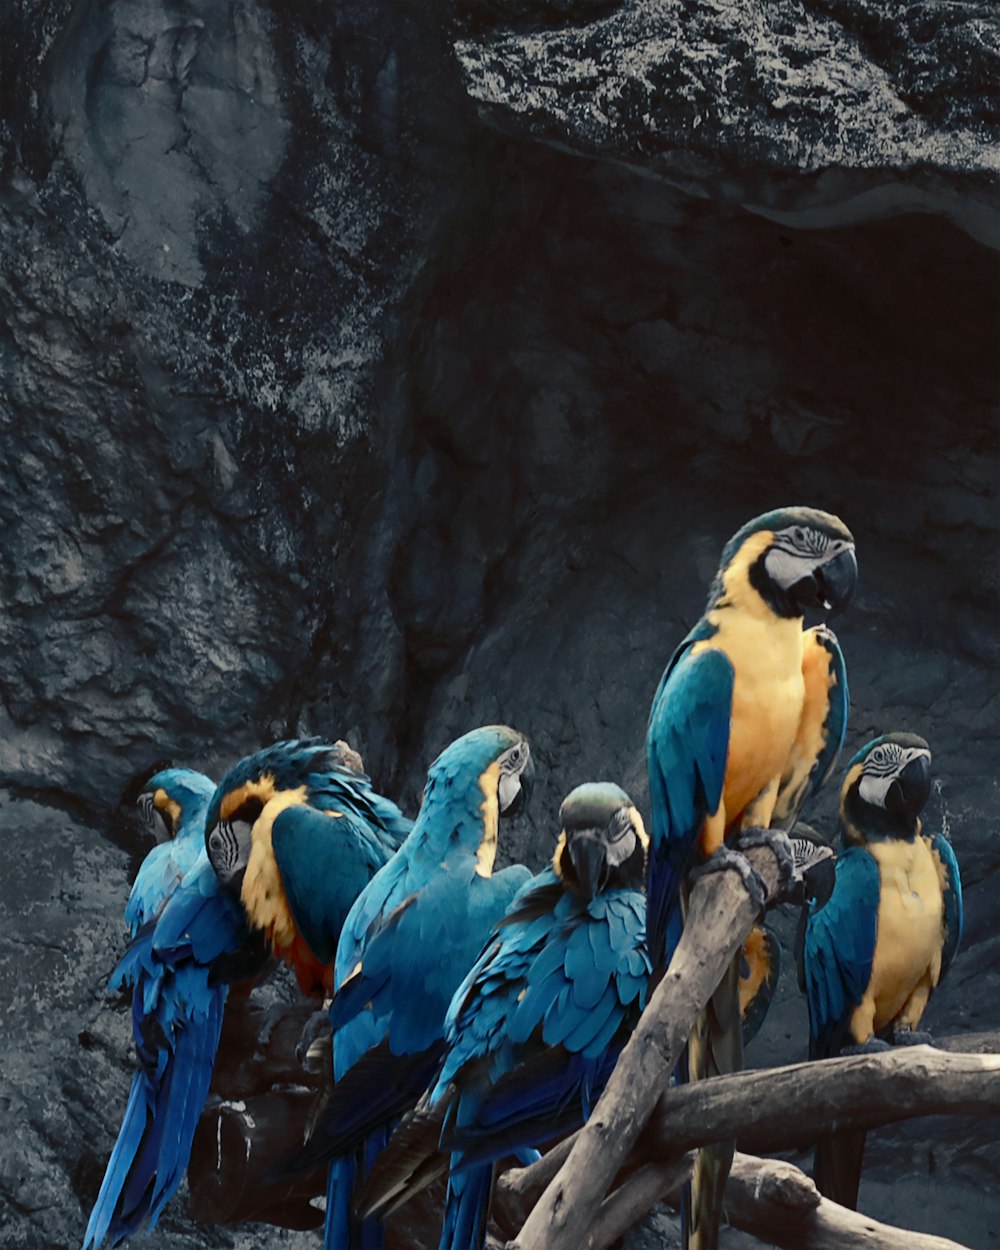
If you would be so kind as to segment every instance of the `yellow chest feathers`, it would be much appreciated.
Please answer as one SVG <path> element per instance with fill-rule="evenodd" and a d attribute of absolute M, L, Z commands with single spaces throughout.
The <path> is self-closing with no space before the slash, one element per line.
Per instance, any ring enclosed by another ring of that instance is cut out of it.
<path fill-rule="evenodd" d="M 931 986 L 936 985 L 940 972 L 940 960 L 943 937 L 943 897 L 939 873 L 928 844 L 918 835 L 912 843 L 895 840 L 868 844 L 866 848 L 880 866 L 880 892 L 876 946 L 870 988 L 876 1007 L 876 1029 L 893 1019 L 921 979 L 930 974 Z"/>
<path fill-rule="evenodd" d="M 761 603 L 762 612 L 721 609 L 708 615 L 718 629 L 711 639 L 695 645 L 694 652 L 709 648 L 723 651 L 733 664 L 734 678 L 724 802 L 731 820 L 767 785 L 781 777 L 787 765 L 801 721 L 805 695 L 803 672 L 803 635 L 801 619 L 783 620 L 774 616 Z"/>
<path fill-rule="evenodd" d="M 275 819 L 282 811 L 305 802 L 307 788 L 303 785 L 297 789 L 281 792 L 268 801 L 255 822 L 253 833 L 253 844 L 242 887 L 241 897 L 251 925 L 263 930 L 268 940 L 277 952 L 282 953 L 294 943 L 297 930 L 288 904 L 272 844 L 272 830 Z"/>

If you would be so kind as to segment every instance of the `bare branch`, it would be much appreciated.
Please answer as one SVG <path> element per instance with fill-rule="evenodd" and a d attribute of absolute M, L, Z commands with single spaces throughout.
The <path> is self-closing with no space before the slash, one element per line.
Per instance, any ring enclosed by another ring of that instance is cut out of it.
<path fill-rule="evenodd" d="M 923 1045 L 880 1053 L 809 1062 L 715 1078 L 670 1089 L 663 1095 L 642 1141 L 643 1150 L 655 1156 L 738 1137 L 756 1151 L 768 1152 L 809 1144 L 828 1133 L 846 1129 L 870 1129 L 883 1124 L 931 1114 L 972 1115 L 1000 1115 L 1000 1056 L 980 1054 L 951 1054 Z"/>
<path fill-rule="evenodd" d="M 603 1201 L 595 1221 L 582 1245 L 585 1250 L 599 1250 L 612 1244 L 647 1213 L 654 1204 L 677 1193 L 689 1179 L 694 1165 L 694 1154 L 690 1154 L 660 1163 L 647 1163 L 631 1175 Z"/>
<path fill-rule="evenodd" d="M 732 1223 L 772 1245 L 789 1250 L 967 1250 L 959 1244 L 941 1237 L 895 1228 L 822 1198 L 811 1179 L 790 1163 L 760 1159 L 750 1155 L 736 1154 L 726 1190 L 726 1214 Z"/>
<path fill-rule="evenodd" d="M 832 1059 L 719 1077 L 667 1090 L 628 1163 L 640 1167 L 652 1157 L 665 1160 L 692 1148 L 737 1136 L 756 1150 L 773 1151 L 807 1144 L 839 1128 L 865 1129 L 922 1115 L 941 1114 L 1000 1115 L 1000 1056 L 989 1054 L 951 1054 L 922 1046 L 869 1055 Z M 498 1178 L 494 1202 L 516 1227 L 568 1158 L 578 1134 L 563 1141 L 530 1167 L 510 1169 Z"/>
<path fill-rule="evenodd" d="M 601 1203 L 666 1086 L 685 1045 L 693 1023 L 745 939 L 755 916 L 755 908 L 741 879 L 734 871 L 723 871 L 701 878 L 694 886 L 682 937 L 669 967 L 623 1053 L 602 1098 L 579 1135 L 566 1162 L 530 1214 L 509 1250 L 576 1250 L 585 1244 Z M 770 895 L 778 886 L 778 864 L 768 848 L 755 848 L 748 856 Z"/>

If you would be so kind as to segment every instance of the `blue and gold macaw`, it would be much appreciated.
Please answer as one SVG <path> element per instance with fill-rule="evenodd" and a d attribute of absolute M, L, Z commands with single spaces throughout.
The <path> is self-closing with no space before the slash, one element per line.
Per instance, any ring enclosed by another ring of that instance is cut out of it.
<path fill-rule="evenodd" d="M 579 1127 L 588 1117 L 644 1007 L 651 966 L 645 946 L 645 900 L 643 892 L 647 838 L 642 819 L 626 793 L 612 782 L 580 785 L 566 797 L 560 810 L 561 830 L 551 867 L 525 884 L 453 997 L 445 1025 L 446 1054 L 436 1080 L 415 1112 L 401 1125 L 362 1200 L 365 1211 L 394 1210 L 431 1179 L 452 1152 L 440 1250 L 471 1250 L 483 1246 L 496 1161 L 507 1154 L 524 1154 Z"/>
<path fill-rule="evenodd" d="M 852 535 L 836 516 L 799 506 L 766 513 L 743 526 L 725 547 L 704 615 L 671 657 L 652 704 L 647 731 L 647 757 L 652 813 L 652 833 L 648 880 L 648 942 L 657 977 L 663 974 L 681 935 L 687 884 L 695 868 L 736 867 L 763 906 L 763 894 L 744 857 L 725 845 L 761 837 L 761 831 L 791 827 L 804 800 L 828 775 L 842 743 L 848 707 L 844 664 L 837 641 L 827 628 L 803 629 L 806 609 L 836 610 L 848 604 L 858 574 Z M 739 1008 L 739 964 L 736 960 L 692 1034 L 685 1059 L 689 1080 L 742 1067 Z M 714 1147 L 698 1156 L 686 1226 L 687 1245 L 709 1250 L 716 1245 L 721 1201 L 733 1150 Z"/>
<path fill-rule="evenodd" d="M 413 825 L 393 802 L 375 792 L 356 755 L 343 743 L 330 744 L 319 738 L 281 741 L 240 761 L 223 777 L 212 800 L 206 822 L 206 844 L 210 860 L 224 886 L 242 903 L 250 929 L 260 931 L 274 954 L 284 959 L 293 969 L 304 994 L 331 990 L 333 982 L 333 962 L 343 922 L 357 897 L 392 856 Z"/>
<path fill-rule="evenodd" d="M 507 726 L 490 726 L 471 731 L 448 746 L 429 768 L 422 805 L 412 832 L 399 851 L 360 895 L 344 925 L 335 963 L 336 992 L 330 1009 L 335 1084 L 315 1131 L 293 1166 L 310 1166 L 330 1158 L 325 1241 L 326 1250 L 381 1246 L 382 1230 L 378 1220 L 357 1221 L 351 1210 L 355 1180 L 368 1171 L 386 1142 L 394 1120 L 414 1105 L 434 1074 L 442 1052 L 445 1018 L 452 996 L 490 932 L 530 873 L 521 865 L 493 873 L 500 818 L 518 814 L 529 796 L 534 769 L 527 740 Z"/>
<path fill-rule="evenodd" d="M 896 732 L 872 740 L 850 761 L 841 789 L 840 810 L 843 851 L 837 859 L 834 887 L 825 905 L 814 904 L 806 926 L 804 972 L 810 1023 L 810 1058 L 887 1049 L 890 1044 L 929 1043 L 931 1036 L 919 1028 L 929 998 L 949 968 L 960 943 L 963 921 L 962 891 L 958 864 L 950 844 L 942 834 L 923 835 L 920 816 L 931 791 L 931 752 L 925 740 L 913 734 Z M 816 1146 L 815 1179 L 821 1192 L 843 1205 L 856 1206 L 865 1138 L 864 1131 L 837 1134 Z"/>
<path fill-rule="evenodd" d="M 157 916 L 184 876 L 193 866 L 203 849 L 205 816 L 215 790 L 215 783 L 199 771 L 167 766 L 158 770 L 143 786 L 137 797 L 137 805 L 147 831 L 154 837 L 156 844 L 145 857 L 133 884 L 125 910 L 125 918 L 130 934 L 134 937 L 142 926 Z"/>
<path fill-rule="evenodd" d="M 112 989 L 132 988 L 132 1024 L 139 1069 L 135 1074 L 123 1122 L 87 1227 L 83 1249 L 97 1248 L 107 1239 L 114 1245 L 141 1228 L 153 1228 L 187 1167 L 195 1128 L 208 1092 L 220 1032 L 227 987 L 219 978 L 221 960 L 245 954 L 252 944 L 240 910 L 225 894 L 210 865 L 204 845 L 205 818 L 216 786 L 209 778 L 186 769 L 166 769 L 154 775 L 138 798 L 140 806 L 156 835 L 172 834 L 173 841 L 157 846 L 144 861 L 131 892 L 126 913 L 134 939 L 111 978 Z"/>

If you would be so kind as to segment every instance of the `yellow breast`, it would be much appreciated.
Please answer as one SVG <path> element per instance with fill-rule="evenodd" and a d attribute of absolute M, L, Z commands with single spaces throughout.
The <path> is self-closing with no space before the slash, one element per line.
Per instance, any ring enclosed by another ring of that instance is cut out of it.
<path fill-rule="evenodd" d="M 272 845 L 272 826 L 279 813 L 289 807 L 304 803 L 306 798 L 306 786 L 278 793 L 266 803 L 253 827 L 253 843 L 242 887 L 241 896 L 250 924 L 262 929 L 276 953 L 282 954 L 293 945 L 297 932 L 287 900 Z"/>
<path fill-rule="evenodd" d="M 918 837 L 911 843 L 894 840 L 867 844 L 866 850 L 878 861 L 880 876 L 880 895 L 876 947 L 869 991 L 875 1002 L 875 1030 L 881 1029 L 894 1019 L 922 979 L 931 971 L 933 985 L 938 980 L 943 933 L 943 901 L 940 878 L 929 847 L 922 838 Z"/>
<path fill-rule="evenodd" d="M 768 784 L 781 778 L 794 744 L 802 713 L 805 690 L 802 668 L 803 634 L 800 619 L 786 620 L 747 612 L 720 611 L 709 616 L 719 631 L 709 640 L 695 645 L 694 652 L 711 647 L 725 652 L 734 668 L 729 750 L 723 798 L 729 827 L 742 811 Z"/>

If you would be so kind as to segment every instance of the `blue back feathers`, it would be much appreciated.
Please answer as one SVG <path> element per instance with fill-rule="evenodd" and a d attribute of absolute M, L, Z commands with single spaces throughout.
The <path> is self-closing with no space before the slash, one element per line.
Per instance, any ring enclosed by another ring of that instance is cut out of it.
<path fill-rule="evenodd" d="M 194 864 L 202 847 L 206 814 L 215 791 L 215 783 L 202 773 L 183 768 L 168 768 L 157 773 L 144 785 L 143 794 L 151 796 L 158 790 L 163 790 L 182 809 L 172 839 L 153 847 L 144 859 L 131 889 L 125 912 L 126 923 L 133 937 L 139 928 L 157 915 L 184 875 Z"/>
<path fill-rule="evenodd" d="M 307 786 L 309 805 L 321 810 L 328 809 L 340 811 L 364 821 L 378 832 L 388 851 L 393 852 L 412 827 L 412 821 L 405 817 L 395 803 L 374 791 L 368 776 L 348 768 L 341 748 L 318 737 L 280 741 L 241 760 L 224 775 L 213 797 L 206 821 L 206 828 L 210 829 L 217 823 L 223 797 L 243 785 L 269 774 L 273 778 L 276 792 Z"/>
<path fill-rule="evenodd" d="M 175 879 L 156 912 L 139 930 L 111 978 L 112 987 L 132 986 L 132 1032 L 139 1063 L 121 1128 L 85 1233 L 84 1250 L 98 1247 L 108 1238 L 112 1245 L 139 1229 L 154 1227 L 166 1203 L 177 1189 L 188 1162 L 195 1129 L 207 1095 L 220 1034 L 227 989 L 220 965 L 250 942 L 239 906 L 223 889 L 208 860 L 202 838 L 205 814 L 215 786 L 201 775 L 173 769 L 154 776 L 147 789 L 163 789 L 183 807 L 176 833 L 178 842 L 194 849 L 194 862 L 181 878 Z M 155 849 L 160 852 L 177 844 L 169 843 Z"/>

